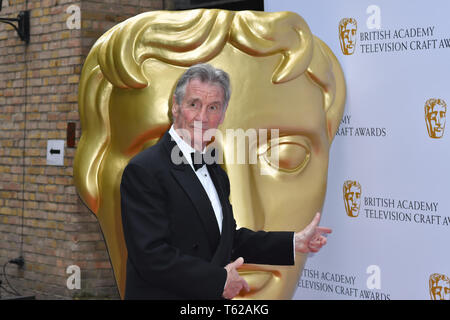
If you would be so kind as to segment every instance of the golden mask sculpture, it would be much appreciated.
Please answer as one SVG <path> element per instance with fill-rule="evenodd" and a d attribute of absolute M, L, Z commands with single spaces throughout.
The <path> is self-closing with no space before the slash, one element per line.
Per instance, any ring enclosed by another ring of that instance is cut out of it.
<path fill-rule="evenodd" d="M 355 51 L 356 47 L 357 31 L 357 21 L 352 18 L 343 18 L 339 23 L 339 37 L 341 49 L 344 55 L 352 55 Z"/>
<path fill-rule="evenodd" d="M 339 63 L 329 48 L 319 39 L 312 35 L 308 26 L 299 15 L 289 12 L 268 13 L 264 12 L 213 10 L 198 9 L 186 11 L 157 11 L 140 14 L 117 25 L 105 33 L 91 49 L 83 68 L 79 89 L 79 108 L 82 132 L 75 159 L 74 176 L 77 189 L 84 202 L 97 217 L 104 235 L 120 294 L 124 294 L 127 252 L 122 231 L 119 188 L 123 169 L 131 158 L 144 149 L 155 144 L 171 125 L 171 99 L 176 81 L 186 68 L 197 63 L 207 62 L 230 74 L 232 93 L 224 121 L 219 128 L 223 133 L 228 129 L 279 129 L 279 138 L 268 140 L 269 146 L 279 145 L 279 161 L 276 167 L 267 163 L 269 158 L 262 153 L 255 164 L 232 164 L 227 157 L 236 146 L 223 143 L 224 168 L 229 175 L 231 186 L 231 200 L 237 224 L 254 230 L 281 231 L 300 231 L 310 222 L 317 211 L 321 211 L 326 191 L 329 149 L 342 116 L 345 99 L 345 81 Z M 297 253 L 295 266 L 244 265 L 240 272 L 251 286 L 251 292 L 237 298 L 250 299 L 291 299 L 307 256 Z M 267 170 L 263 176 L 260 172 L 263 167 Z"/>
<path fill-rule="evenodd" d="M 343 195 L 344 203 L 347 215 L 351 217 L 358 217 L 360 208 L 361 200 L 361 185 L 356 181 L 348 180 L 344 182 L 343 189 Z"/>
<path fill-rule="evenodd" d="M 428 133 L 431 138 L 438 139 L 443 137 L 445 128 L 447 106 L 444 100 L 440 99 L 428 99 L 425 104 L 425 119 Z"/>
<path fill-rule="evenodd" d="M 450 278 L 443 274 L 433 273 L 435 274 L 430 275 L 429 280 L 429 288 L 430 296 L 432 300 L 450 300 Z"/>

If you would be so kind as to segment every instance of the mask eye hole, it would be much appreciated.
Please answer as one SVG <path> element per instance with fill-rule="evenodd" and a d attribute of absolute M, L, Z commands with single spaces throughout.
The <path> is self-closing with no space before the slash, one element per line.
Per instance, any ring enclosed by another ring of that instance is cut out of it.
<path fill-rule="evenodd" d="M 310 150 L 307 146 L 308 144 L 303 142 L 301 138 L 296 136 L 288 136 L 277 139 L 274 139 L 268 142 L 268 144 L 260 147 L 260 152 L 258 153 L 260 161 L 263 165 L 265 164 L 278 171 L 281 171 L 287 173 L 299 173 L 307 166 L 311 155 Z"/>

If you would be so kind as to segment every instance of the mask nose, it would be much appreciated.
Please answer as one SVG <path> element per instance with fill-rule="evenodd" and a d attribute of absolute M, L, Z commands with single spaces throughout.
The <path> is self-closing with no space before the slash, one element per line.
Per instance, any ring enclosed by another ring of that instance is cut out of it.
<path fill-rule="evenodd" d="M 224 145 L 224 161 L 226 166 L 226 170 L 232 187 L 230 191 L 230 199 L 233 205 L 233 211 L 238 227 L 245 227 L 254 230 L 260 230 L 264 229 L 265 223 L 265 212 L 259 199 L 258 192 L 255 187 L 255 182 L 251 175 L 253 175 L 251 166 L 246 159 L 245 163 L 239 163 L 239 158 L 237 152 L 241 149 L 232 143 Z"/>

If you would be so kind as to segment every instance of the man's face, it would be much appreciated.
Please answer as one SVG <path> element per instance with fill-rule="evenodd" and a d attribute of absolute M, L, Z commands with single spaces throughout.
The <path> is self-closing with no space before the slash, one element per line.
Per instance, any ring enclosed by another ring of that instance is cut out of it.
<path fill-rule="evenodd" d="M 345 195 L 346 207 L 348 215 L 354 217 L 358 216 L 360 207 L 360 203 L 361 191 L 359 187 L 353 185 L 350 188 L 346 193 Z"/>
<path fill-rule="evenodd" d="M 446 113 L 446 107 L 444 106 L 439 104 L 435 104 L 432 109 L 428 112 L 426 116 L 428 129 L 431 137 L 434 138 L 441 138 L 443 135 L 445 127 Z"/>
<path fill-rule="evenodd" d="M 355 25 L 351 23 L 347 23 L 343 28 L 341 32 L 341 40 L 343 43 L 343 48 L 345 48 L 347 54 L 352 54 L 354 51 L 356 43 L 356 35 L 357 29 Z"/>
<path fill-rule="evenodd" d="M 218 85 L 200 81 L 199 79 L 193 79 L 188 82 L 183 99 L 179 106 L 174 96 L 173 101 L 172 112 L 174 120 L 174 129 L 184 129 L 189 133 L 189 137 L 184 136 L 184 139 L 191 142 L 191 146 L 201 151 L 208 141 L 204 135 L 205 131 L 209 129 L 216 129 L 223 121 L 225 112 L 224 107 L 224 93 L 222 88 Z"/>

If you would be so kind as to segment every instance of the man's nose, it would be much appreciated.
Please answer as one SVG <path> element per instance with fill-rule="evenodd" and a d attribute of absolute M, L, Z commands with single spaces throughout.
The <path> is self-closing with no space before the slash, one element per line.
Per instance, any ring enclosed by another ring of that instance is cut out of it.
<path fill-rule="evenodd" d="M 203 122 L 206 122 L 208 118 L 207 109 L 208 108 L 204 107 L 200 109 L 195 118 L 195 120 Z"/>

